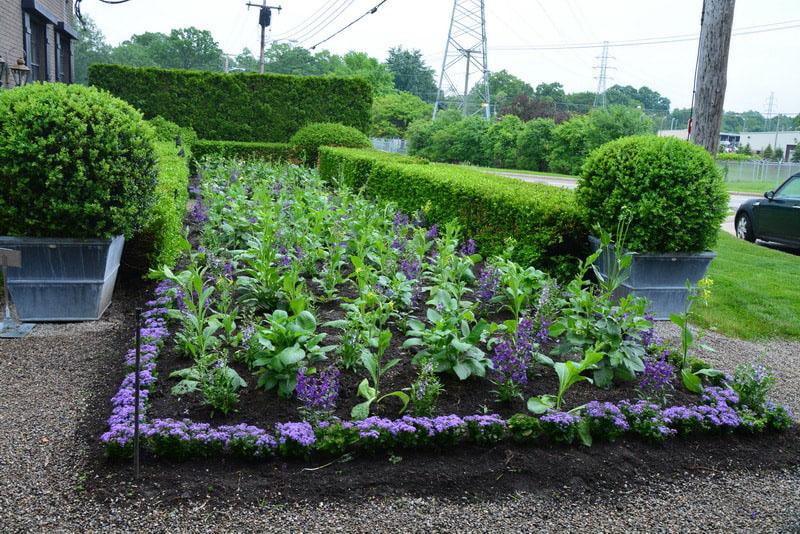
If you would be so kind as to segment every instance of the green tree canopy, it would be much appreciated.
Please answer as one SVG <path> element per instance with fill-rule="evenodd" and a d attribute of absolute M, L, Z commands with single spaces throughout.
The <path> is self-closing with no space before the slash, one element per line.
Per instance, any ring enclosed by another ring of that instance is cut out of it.
<path fill-rule="evenodd" d="M 409 125 L 416 120 L 430 118 L 432 111 L 432 106 L 416 96 L 405 92 L 377 96 L 373 101 L 372 114 L 372 126 L 371 135 L 378 137 L 404 137 Z"/>
<path fill-rule="evenodd" d="M 378 96 L 385 95 L 395 92 L 394 81 L 394 76 L 390 70 L 376 59 L 363 52 L 358 52 L 350 51 L 340 58 L 338 56 L 334 56 L 331 61 L 333 68 L 332 73 L 336 75 L 348 77 L 359 77 L 367 80 L 373 86 L 373 94 Z"/>
<path fill-rule="evenodd" d="M 422 52 L 416 49 L 412 50 L 407 50 L 400 47 L 390 48 L 386 64 L 387 68 L 394 76 L 394 82 L 396 90 L 407 92 L 417 96 L 427 102 L 432 103 L 436 101 L 437 85 L 434 79 L 434 70 L 426 65 L 422 57 Z"/>
<path fill-rule="evenodd" d="M 74 81 L 77 83 L 86 84 L 88 80 L 88 65 L 95 63 L 107 63 L 111 61 L 111 56 L 112 48 L 106 41 L 102 32 L 90 17 L 84 15 L 84 24 L 78 27 L 79 38 L 74 44 Z"/>

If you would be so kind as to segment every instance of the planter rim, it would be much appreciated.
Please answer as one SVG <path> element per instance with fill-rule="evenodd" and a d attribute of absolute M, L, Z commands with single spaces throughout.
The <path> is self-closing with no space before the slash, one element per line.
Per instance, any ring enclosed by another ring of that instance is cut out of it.
<path fill-rule="evenodd" d="M 0 246 L 7 244 L 11 245 L 38 244 L 79 245 L 105 245 L 116 240 L 124 238 L 123 234 L 109 238 L 68 238 L 46 237 L 3 236 L 0 236 Z"/>
<path fill-rule="evenodd" d="M 699 252 L 665 252 L 661 253 L 653 252 L 644 252 L 626 251 L 635 257 L 648 258 L 659 258 L 663 259 L 678 258 L 687 258 L 712 259 L 716 257 L 717 253 L 710 250 Z M 594 247 L 599 248 L 600 242 L 599 238 L 589 234 L 589 239 Z M 614 245 L 612 244 L 609 248 L 614 251 Z"/>

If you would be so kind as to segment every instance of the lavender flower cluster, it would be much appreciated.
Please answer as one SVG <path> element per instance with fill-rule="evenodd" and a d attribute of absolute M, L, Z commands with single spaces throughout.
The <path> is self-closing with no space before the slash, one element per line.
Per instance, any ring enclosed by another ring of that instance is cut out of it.
<path fill-rule="evenodd" d="M 332 367 L 316 375 L 307 374 L 307 369 L 303 368 L 299 369 L 297 375 L 297 382 L 295 393 L 298 399 L 302 404 L 304 409 L 310 413 L 315 414 L 321 414 L 335 410 L 339 392 L 339 377 L 340 373 L 337 368 Z"/>

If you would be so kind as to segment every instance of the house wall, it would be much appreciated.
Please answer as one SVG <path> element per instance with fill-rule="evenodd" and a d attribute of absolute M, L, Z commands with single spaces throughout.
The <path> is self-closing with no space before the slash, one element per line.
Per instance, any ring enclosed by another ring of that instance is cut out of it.
<path fill-rule="evenodd" d="M 14 66 L 19 58 L 25 59 L 23 12 L 23 0 L 0 0 L 0 55 L 8 63 L 8 67 Z M 73 0 L 36 0 L 39 4 L 55 16 L 59 21 L 63 21 L 73 28 L 75 27 Z M 47 37 L 47 72 L 49 82 L 56 80 L 56 24 L 48 23 L 46 27 Z M 7 67 L 7 71 L 0 81 L 0 87 L 9 88 L 14 86 L 13 77 Z"/>

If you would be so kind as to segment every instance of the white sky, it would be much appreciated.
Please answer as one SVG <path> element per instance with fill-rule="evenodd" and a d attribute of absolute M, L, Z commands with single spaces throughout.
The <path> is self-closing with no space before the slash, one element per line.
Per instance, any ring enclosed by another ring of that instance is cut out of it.
<path fill-rule="evenodd" d="M 505 69 L 533 85 L 543 82 L 560 81 L 568 92 L 597 89 L 595 65 L 599 65 L 600 48 L 568 50 L 500 50 L 504 47 L 625 40 L 699 33 L 702 0 L 486 0 L 486 12 L 490 70 Z M 121 5 L 105 5 L 96 0 L 82 0 L 82 11 L 95 20 L 110 42 L 116 44 L 133 34 L 148 31 L 168 32 L 172 28 L 191 26 L 210 30 L 225 52 L 236 54 L 246 45 L 257 54 L 259 33 L 257 9 L 248 10 L 244 0 L 133 0 Z M 775 91 L 775 111 L 795 115 L 800 111 L 800 28 L 732 37 L 725 108 L 736 111 L 752 109 L 765 113 L 770 92 Z M 379 10 L 321 47 L 342 55 L 350 49 L 364 51 L 383 60 L 391 46 L 422 49 L 427 62 L 439 73 L 453 0 L 389 0 Z M 613 79 L 607 84 L 646 85 L 671 99 L 672 107 L 689 107 L 696 50 L 696 41 L 633 47 L 612 47 L 609 74 Z M 315 35 L 309 35 L 299 42 L 307 47 L 326 37 L 377 4 L 379 0 L 270 0 L 269 4 L 282 4 L 282 13 L 273 15 L 272 37 L 302 38 L 310 16 L 324 6 L 347 7 L 339 16 Z M 800 0 L 737 0 L 733 29 L 789 21 L 800 21 Z"/>

